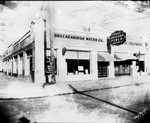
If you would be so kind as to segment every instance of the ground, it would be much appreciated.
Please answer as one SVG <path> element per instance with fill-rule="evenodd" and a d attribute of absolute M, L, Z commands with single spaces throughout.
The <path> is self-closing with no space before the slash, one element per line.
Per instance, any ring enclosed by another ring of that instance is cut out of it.
<path fill-rule="evenodd" d="M 0 86 L 0 97 L 1 95 L 0 104 L 0 114 L 4 115 L 4 118 L 9 120 L 12 123 L 18 120 L 23 117 L 28 119 L 33 122 L 90 122 L 113 123 L 134 123 L 138 121 L 133 118 L 137 115 L 113 106 L 107 103 L 79 94 L 73 94 L 71 88 L 67 85 L 70 84 L 78 90 L 83 91 L 87 94 L 98 98 L 104 101 L 106 101 L 136 112 L 142 112 L 145 108 L 149 106 L 149 90 L 150 84 L 149 80 L 150 76 L 131 77 L 127 77 L 129 76 L 112 79 L 104 79 L 94 80 L 75 82 L 70 82 L 60 83 L 56 85 L 50 85 L 42 88 L 41 84 L 32 83 L 27 81 L 6 75 L 1 73 L 0 78 L 1 85 Z"/>

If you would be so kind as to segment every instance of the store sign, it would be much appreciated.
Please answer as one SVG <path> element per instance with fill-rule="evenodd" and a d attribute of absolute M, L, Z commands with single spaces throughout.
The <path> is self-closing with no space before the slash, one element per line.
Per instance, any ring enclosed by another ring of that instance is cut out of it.
<path fill-rule="evenodd" d="M 51 74 L 51 68 L 52 70 L 51 63 L 51 57 L 50 56 L 46 56 L 45 61 L 45 73 L 47 74 Z"/>
<path fill-rule="evenodd" d="M 55 38 L 59 38 L 72 39 L 77 40 L 90 41 L 99 42 L 103 42 L 103 40 L 102 39 L 89 37 L 83 36 L 79 36 L 66 34 L 61 34 L 55 33 L 54 36 Z"/>
<path fill-rule="evenodd" d="M 136 46 L 142 46 L 142 43 L 136 42 L 125 42 L 124 45 L 128 45 L 127 44 L 129 45 Z"/>
<path fill-rule="evenodd" d="M 112 33 L 110 37 L 107 38 L 109 39 L 107 39 L 110 45 L 118 46 L 122 44 L 126 41 L 126 33 L 121 30 L 117 31 L 114 31 L 116 32 Z"/>

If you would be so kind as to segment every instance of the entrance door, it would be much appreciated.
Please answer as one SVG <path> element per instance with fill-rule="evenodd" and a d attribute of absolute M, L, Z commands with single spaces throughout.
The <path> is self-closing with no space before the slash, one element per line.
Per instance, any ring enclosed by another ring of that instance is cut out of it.
<path fill-rule="evenodd" d="M 107 72 L 108 72 L 107 68 L 108 66 L 108 62 L 98 62 L 98 78 L 105 77 L 107 77 Z"/>

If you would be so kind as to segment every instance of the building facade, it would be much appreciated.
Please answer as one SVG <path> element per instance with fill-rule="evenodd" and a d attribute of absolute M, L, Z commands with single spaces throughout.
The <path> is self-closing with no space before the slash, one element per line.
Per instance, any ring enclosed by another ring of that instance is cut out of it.
<path fill-rule="evenodd" d="M 51 68 L 52 68 L 50 60 L 51 58 L 51 45 L 50 39 L 53 43 L 55 62 L 55 70 L 56 82 L 74 81 L 83 80 L 92 80 L 102 78 L 112 78 L 125 75 L 132 76 L 149 75 L 149 51 L 144 42 L 137 41 L 126 39 L 125 43 L 119 46 L 111 46 L 111 54 L 108 53 L 107 43 L 106 38 L 108 37 L 102 38 L 103 36 L 98 33 L 91 32 L 87 32 L 83 31 L 81 32 L 70 30 L 55 29 L 51 30 L 49 27 L 49 21 L 45 20 L 42 20 L 36 23 L 32 23 L 31 28 L 23 37 L 13 44 L 10 45 L 3 55 L 3 72 L 9 75 L 20 76 L 31 79 L 34 83 L 44 83 L 47 81 L 51 81 Z"/>

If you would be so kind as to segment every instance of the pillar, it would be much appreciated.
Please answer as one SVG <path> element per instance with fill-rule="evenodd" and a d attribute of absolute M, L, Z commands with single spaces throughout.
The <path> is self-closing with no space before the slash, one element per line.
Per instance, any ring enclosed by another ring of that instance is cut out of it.
<path fill-rule="evenodd" d="M 109 78 L 114 78 L 115 77 L 114 66 L 114 62 L 112 61 L 110 61 L 109 64 L 108 70 L 109 68 L 108 74 Z"/>
<path fill-rule="evenodd" d="M 10 75 L 10 59 L 8 59 L 8 75 Z"/>
<path fill-rule="evenodd" d="M 18 74 L 21 75 L 22 75 L 22 62 L 21 57 L 22 56 L 18 55 Z"/>
<path fill-rule="evenodd" d="M 4 72 L 6 72 L 6 61 L 4 61 Z"/>
<path fill-rule="evenodd" d="M 59 79 L 57 80 L 60 81 L 65 81 L 65 79 L 67 75 L 67 64 L 65 60 L 66 60 L 65 55 L 63 57 L 62 52 L 62 48 L 59 48 L 57 51 L 57 56 L 56 54 L 57 58 L 57 74 Z"/>
<path fill-rule="evenodd" d="M 97 51 L 91 51 L 90 58 L 90 74 L 92 75 L 93 79 L 97 79 L 98 77 L 98 66 L 97 55 Z"/>
<path fill-rule="evenodd" d="M 26 52 L 24 50 L 23 54 L 23 58 L 22 65 L 22 71 L 24 77 L 25 75 L 25 59 L 27 56 L 26 57 Z"/>
<path fill-rule="evenodd" d="M 132 74 L 130 75 L 135 76 L 137 75 L 136 62 L 137 61 L 132 61 L 131 70 L 132 68 L 131 73 Z"/>
<path fill-rule="evenodd" d="M 108 71 L 109 69 L 108 74 L 109 79 L 110 78 L 114 78 L 115 76 L 114 65 L 114 61 L 109 61 Z M 114 48 L 115 47 L 111 46 L 111 54 L 110 54 L 114 59 Z"/>
<path fill-rule="evenodd" d="M 6 73 L 8 76 L 8 60 L 6 60 Z"/>
<path fill-rule="evenodd" d="M 35 66 L 34 79 L 36 83 L 45 83 L 45 76 L 44 61 L 44 21 L 42 20 L 36 24 L 35 25 L 34 29 L 35 31 Z"/>
<path fill-rule="evenodd" d="M 24 75 L 27 76 L 30 74 L 29 71 L 29 61 L 27 57 L 27 53 L 25 52 L 23 53 L 24 61 Z"/>
<path fill-rule="evenodd" d="M 13 74 L 17 73 L 16 72 L 16 64 L 14 56 L 13 58 Z"/>
<path fill-rule="evenodd" d="M 10 75 L 12 75 L 13 71 L 13 58 L 11 58 L 10 61 Z"/>

